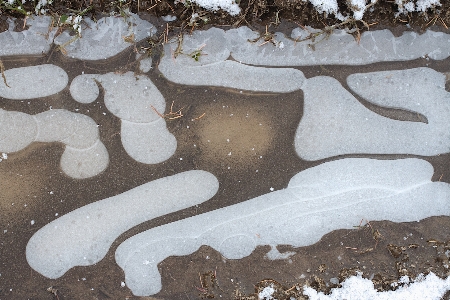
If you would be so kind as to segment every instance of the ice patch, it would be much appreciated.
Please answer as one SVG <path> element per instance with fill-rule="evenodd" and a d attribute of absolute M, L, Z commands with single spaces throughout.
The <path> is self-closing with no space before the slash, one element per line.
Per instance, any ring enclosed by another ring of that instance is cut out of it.
<path fill-rule="evenodd" d="M 445 75 L 428 68 L 418 68 L 408 70 L 379 72 L 364 74 L 354 74 L 348 77 L 348 83 L 351 88 L 370 102 L 383 107 L 398 108 L 422 114 L 428 119 L 428 123 L 394 120 L 377 114 L 365 107 L 336 80 L 330 77 L 319 76 L 307 80 L 303 88 L 305 100 L 304 105 L 304 114 L 297 129 L 295 137 L 295 149 L 300 157 L 307 160 L 316 160 L 346 154 L 410 154 L 431 156 L 449 152 L 450 146 L 450 94 L 445 89 Z"/>
<path fill-rule="evenodd" d="M 91 103 L 95 101 L 98 97 L 100 92 L 98 87 L 95 81 L 98 76 L 97 75 L 83 74 L 84 75 L 79 75 L 72 80 L 70 87 L 70 92 L 73 99 L 78 102 L 83 104 L 87 103 Z"/>
<path fill-rule="evenodd" d="M 297 90 L 300 88 L 305 78 L 302 72 L 295 69 L 280 68 L 276 69 L 257 67 L 245 65 L 235 61 L 228 60 L 231 51 L 227 48 L 228 42 L 222 29 L 212 28 L 206 31 L 200 31 L 194 32 L 192 36 L 185 36 L 181 45 L 182 53 L 176 53 L 177 41 L 165 45 L 165 51 L 166 55 L 162 58 L 158 66 L 159 69 L 168 80 L 181 84 L 192 85 L 223 86 L 243 90 L 274 92 L 289 92 Z"/>
<path fill-rule="evenodd" d="M 34 66 L 17 68 L 6 70 L 4 73 L 8 87 L 6 86 L 3 80 L 0 80 L 0 97 L 15 100 L 19 100 L 30 99 L 49 96 L 58 93 L 66 87 L 68 83 L 68 74 L 61 68 L 51 64 L 46 64 Z"/>
<path fill-rule="evenodd" d="M 157 32 L 152 24 L 147 21 L 141 19 L 135 14 L 131 13 L 127 13 L 127 18 L 118 17 L 114 16 L 101 18 L 96 22 L 87 17 L 83 19 L 83 23 L 86 23 L 86 29 L 83 25 L 83 33 L 81 38 L 76 38 L 73 42 L 74 37 L 69 35 L 69 32 L 65 31 L 55 38 L 55 44 L 60 45 L 67 45 L 63 48 L 67 51 L 67 56 L 74 58 L 86 60 L 96 60 L 109 58 L 119 53 L 133 44 L 126 41 L 138 42 L 143 39 L 151 36 Z"/>
<path fill-rule="evenodd" d="M 17 55 L 38 55 L 49 52 L 52 41 L 56 29 L 49 32 L 49 28 L 51 23 L 51 16 L 35 16 L 31 18 L 27 18 L 27 25 L 29 28 L 20 32 L 14 32 L 15 20 L 16 19 L 10 18 L 6 21 L 9 23 L 9 30 L 0 33 L 0 56 Z"/>
<path fill-rule="evenodd" d="M 205 171 L 193 170 L 150 182 L 118 195 L 83 206 L 57 219 L 43 227 L 32 236 L 26 247 L 26 257 L 29 264 L 34 270 L 47 277 L 52 279 L 60 277 L 71 268 L 77 266 L 85 266 L 95 264 L 105 256 L 114 240 L 121 234 L 134 226 L 154 218 L 204 202 L 214 196 L 218 189 L 219 184 L 215 176 Z"/>
<path fill-rule="evenodd" d="M 247 201 L 151 229 L 126 240 L 116 250 L 116 261 L 124 271 L 127 285 L 135 295 L 143 296 L 157 293 L 161 288 L 161 279 L 157 266 L 159 262 L 172 255 L 187 255 L 194 252 L 202 245 L 208 245 L 219 251 L 225 258 L 238 259 L 250 255 L 257 245 L 272 245 L 272 251 L 276 251 L 275 245 L 286 244 L 296 247 L 309 245 L 318 241 L 321 236 L 335 229 L 346 228 L 350 229 L 362 219 L 377 220 L 389 220 L 397 222 L 416 221 L 433 215 L 447 215 L 450 208 L 448 201 L 450 194 L 450 184 L 432 181 L 433 167 L 427 162 L 419 159 L 385 160 L 361 159 L 355 158 L 328 162 L 299 173 L 293 177 L 286 189 L 269 193 Z"/>
<path fill-rule="evenodd" d="M 343 30 L 336 30 L 329 35 L 322 33 L 311 40 L 311 36 L 321 32 L 312 28 L 294 29 L 291 38 L 287 38 L 281 33 L 275 33 L 269 41 L 261 37 L 259 33 L 246 27 L 242 27 L 226 31 L 216 28 L 212 28 L 206 31 L 196 31 L 190 36 L 184 36 L 179 48 L 178 40 L 165 45 L 164 49 L 165 53 L 158 67 L 161 72 L 167 79 L 180 84 L 193 85 L 223 86 L 243 90 L 281 92 L 290 92 L 301 88 L 305 79 L 301 71 L 294 69 L 282 69 L 262 68 L 257 66 L 294 66 L 340 64 L 356 65 L 373 63 L 383 61 L 402 61 L 415 59 L 425 56 L 437 60 L 445 59 L 450 56 L 450 35 L 438 32 L 428 31 L 420 35 L 413 32 L 405 32 L 401 37 L 396 37 L 388 30 L 369 31 L 362 33 L 359 44 L 352 35 Z"/>
<path fill-rule="evenodd" d="M 66 145 L 61 158 L 61 165 L 62 169 L 68 176 L 80 179 L 94 176 L 105 170 L 109 162 L 108 152 L 103 144 L 99 139 L 99 134 L 97 125 L 90 117 L 80 114 L 70 112 L 66 110 L 58 109 L 47 111 L 34 115 L 29 115 L 24 113 L 13 111 L 0 110 L 0 147 L 0 151 L 5 153 L 16 152 L 23 149 L 33 142 L 60 142 Z"/>
<path fill-rule="evenodd" d="M 166 123 L 161 117 L 159 119 L 151 123 L 135 123 L 124 120 L 121 121 L 121 141 L 126 152 L 134 159 L 139 162 L 147 164 L 156 164 L 164 161 L 170 158 L 175 153 L 177 146 L 176 138 L 167 130 Z"/>
<path fill-rule="evenodd" d="M 163 58 L 158 67 L 167 79 L 178 84 L 193 85 L 220 86 L 244 90 L 263 92 L 274 92 L 285 93 L 294 91 L 300 89 L 305 78 L 302 72 L 298 70 L 289 68 L 269 68 L 249 66 L 232 61 L 225 61 L 203 66 L 184 66 L 167 58 Z"/>
<path fill-rule="evenodd" d="M 165 100 L 163 96 L 149 78 L 144 75 L 135 76 L 131 71 L 124 74 L 107 73 L 103 75 L 97 74 L 85 74 L 77 76 L 72 82 L 70 90 L 73 98 L 81 103 L 89 103 L 97 99 L 99 93 L 97 83 L 102 85 L 105 91 L 104 100 L 106 106 L 110 112 L 121 119 L 121 140 L 125 150 L 134 159 L 142 163 L 151 164 L 159 163 L 168 159 L 175 153 L 177 145 L 176 137 L 167 130 L 165 120 L 158 113 L 163 114 L 166 106 Z"/>

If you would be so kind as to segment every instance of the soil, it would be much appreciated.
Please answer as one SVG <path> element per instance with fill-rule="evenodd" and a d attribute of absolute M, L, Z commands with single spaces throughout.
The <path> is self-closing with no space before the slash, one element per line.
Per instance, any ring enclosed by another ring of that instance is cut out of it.
<path fill-rule="evenodd" d="M 249 256 L 240 260 L 227 260 L 211 247 L 203 246 L 190 256 L 168 258 L 159 265 L 163 284 L 161 292 L 152 297 L 134 297 L 127 287 L 121 287 L 125 273 L 115 264 L 114 255 L 117 246 L 127 238 L 150 228 L 240 202 L 286 187 L 290 178 L 298 172 L 335 158 L 313 162 L 303 161 L 296 155 L 293 145 L 295 131 L 302 116 L 303 95 L 301 91 L 285 94 L 271 94 L 241 93 L 223 88 L 181 86 L 167 81 L 157 71 L 158 47 L 152 47 L 155 65 L 148 75 L 164 96 L 169 105 L 173 100 L 175 108 L 185 107 L 182 118 L 168 121 L 168 129 L 178 138 L 177 152 L 166 162 L 156 165 L 144 165 L 133 160 L 125 153 L 120 140 L 120 121 L 105 108 L 102 90 L 97 101 L 90 104 L 79 104 L 71 99 L 68 87 L 60 93 L 34 101 L 12 101 L 0 98 L 0 108 L 34 114 L 53 108 L 62 108 L 87 115 L 98 122 L 102 141 L 110 154 L 110 164 L 106 171 L 91 179 L 75 180 L 64 175 L 59 165 L 63 144 L 34 143 L 22 151 L 8 154 L 8 159 L 0 162 L 0 299 L 211 299 L 258 299 L 257 292 L 270 285 L 277 288 L 276 299 L 300 298 L 301 287 L 306 284 L 326 292 L 337 285 L 330 282 L 331 277 L 341 281 L 359 271 L 372 280 L 380 291 L 393 289 L 391 283 L 403 275 L 415 276 L 421 273 L 433 272 L 442 277 L 449 276 L 449 260 L 445 252 L 450 249 L 450 216 L 437 216 L 417 222 L 403 223 L 363 220 L 352 230 L 337 230 L 326 235 L 316 244 L 306 247 L 278 246 L 279 252 L 292 251 L 298 252 L 289 259 L 271 261 L 264 257 L 270 247 L 259 247 Z M 121 193 L 146 182 L 192 169 L 211 171 L 220 181 L 220 189 L 216 196 L 206 203 L 140 224 L 123 234 L 116 240 L 105 258 L 94 266 L 73 268 L 60 278 L 52 281 L 29 268 L 25 258 L 25 245 L 35 232 L 56 218 L 84 205 Z M 153 15 L 144 15 L 162 32 L 165 25 L 154 16 L 174 14 L 179 19 L 169 27 L 173 34 L 182 29 L 191 30 L 186 24 L 193 11 L 205 13 L 211 21 L 193 27 L 249 25 L 262 31 L 268 24 L 278 31 L 287 32 L 298 24 L 322 28 L 324 24 L 332 25 L 335 20 L 316 13 L 309 4 L 300 1 L 241 1 L 244 15 L 233 18 L 224 13 L 206 12 L 195 6 L 187 8 L 172 1 L 140 1 L 140 11 L 149 10 Z M 47 63 L 58 65 L 69 74 L 69 82 L 83 71 L 103 73 L 118 71 L 137 71 L 133 50 L 129 49 L 109 60 L 78 63 L 56 51 L 44 56 L 26 57 L 2 57 L 5 69 Z M 346 87 L 345 78 L 351 73 L 402 69 L 426 66 L 441 72 L 450 72 L 450 59 L 437 62 L 425 58 L 406 62 L 379 63 L 361 66 L 299 67 L 307 78 L 319 75 L 333 76 Z M 371 25 L 369 29 L 390 28 L 397 34 L 408 29 L 400 19 L 391 18 L 397 7 L 385 0 L 373 13 L 367 13 L 364 20 Z M 444 1 L 441 11 L 428 12 L 428 19 L 415 15 L 404 18 L 416 32 L 428 28 L 449 33 L 444 24 L 450 24 L 450 2 Z M 430 162 L 435 170 L 433 181 L 450 182 L 450 154 L 431 157 L 419 157 Z M 359 99 L 369 109 L 394 119 L 414 120 L 415 116 L 403 111 L 379 108 Z M 60 1 L 53 12 L 61 14 L 69 7 L 81 8 L 84 2 Z M 98 16 L 112 8 L 105 2 L 93 1 L 92 16 Z M 347 157 L 367 157 L 387 159 L 415 157 L 411 155 L 348 155 Z M 144 41 L 137 46 L 150 47 L 152 42 Z M 275 27 L 276 14 L 283 22 Z M 0 18 L 0 30 L 6 19 L 3 14 Z M 244 150 L 253 144 L 255 151 Z M 130 9 L 137 11 L 134 1 Z M 231 157 L 225 155 L 231 151 L 235 154 Z M 204 117 L 191 121 L 204 113 Z M 450 299 L 449 293 L 443 299 Z"/>

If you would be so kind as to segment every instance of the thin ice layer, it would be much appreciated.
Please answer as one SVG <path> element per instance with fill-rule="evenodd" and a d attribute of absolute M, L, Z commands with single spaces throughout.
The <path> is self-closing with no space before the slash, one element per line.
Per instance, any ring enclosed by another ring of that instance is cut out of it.
<path fill-rule="evenodd" d="M 423 34 L 407 31 L 397 38 L 388 30 L 365 31 L 358 41 L 349 33 L 344 30 L 335 30 L 331 32 L 321 32 L 309 27 L 293 29 L 290 39 L 282 33 L 275 33 L 267 44 L 262 36 L 246 27 L 241 27 L 225 31 L 232 57 L 236 60 L 245 64 L 271 66 L 297 66 L 335 64 L 344 65 L 357 65 L 385 61 L 406 61 L 426 56 L 432 59 L 441 60 L 450 56 L 450 34 L 428 30 Z"/>
<path fill-rule="evenodd" d="M 410 70 L 379 72 L 368 74 L 351 75 L 348 80 L 349 86 L 364 97 L 368 101 L 380 106 L 402 109 L 422 114 L 427 118 L 428 123 L 395 120 L 377 114 L 364 106 L 334 78 L 322 76 L 314 77 L 307 80 L 303 87 L 304 95 L 304 113 L 296 132 L 295 139 L 295 148 L 298 155 L 305 160 L 316 160 L 346 154 L 411 154 L 429 156 L 450 152 L 450 93 L 445 91 L 445 75 L 427 68 L 421 68 Z"/>
<path fill-rule="evenodd" d="M 160 163 L 170 158 L 175 153 L 177 146 L 177 142 L 175 136 L 168 131 L 165 120 L 162 117 L 152 123 L 136 123 L 123 120 L 121 122 L 121 140 L 124 148 L 128 155 L 139 162 L 149 164 L 155 164 Z"/>
<path fill-rule="evenodd" d="M 135 295 L 143 296 L 157 293 L 161 288 L 161 279 L 157 266 L 159 262 L 172 255 L 187 255 L 194 252 L 202 245 L 208 245 L 221 252 L 228 259 L 239 259 L 251 254 L 257 245 L 272 245 L 272 250 L 268 258 L 284 257 L 276 251 L 275 245 L 286 244 L 295 247 L 309 245 L 318 241 L 325 234 L 338 228 L 352 228 L 359 223 L 361 219 L 378 220 L 389 220 L 399 222 L 419 220 L 430 216 L 448 214 L 450 207 L 448 200 L 450 195 L 450 184 L 430 181 L 433 169 L 428 162 L 417 159 L 406 159 L 392 161 L 354 158 L 328 162 L 300 173 L 293 178 L 286 189 L 274 192 L 234 205 L 148 230 L 124 241 L 116 250 L 116 261 L 124 271 L 127 285 Z M 331 172 L 324 179 L 323 175 Z"/>
<path fill-rule="evenodd" d="M 49 52 L 53 37 L 57 29 L 49 30 L 52 18 L 49 16 L 34 16 L 26 19 L 27 29 L 20 31 L 14 31 L 15 23 L 15 18 L 8 18 L 7 21 L 9 25 L 9 30 L 0 33 L 0 56 L 17 55 L 39 55 Z"/>
<path fill-rule="evenodd" d="M 68 83 L 68 75 L 63 69 L 55 65 L 48 64 L 10 69 L 9 69 L 4 72 L 7 85 L 5 85 L 4 80 L 0 80 L 0 97 L 15 100 L 20 100 L 37 98 L 49 96 L 57 93 L 64 89 Z"/>
<path fill-rule="evenodd" d="M 124 74 L 107 73 L 102 75 L 100 74 L 83 74 L 76 77 L 73 81 L 70 89 L 72 97 L 77 101 L 83 103 L 89 103 L 93 101 L 98 97 L 99 91 L 97 84 L 101 85 L 104 90 L 104 101 L 108 110 L 117 117 L 121 119 L 121 140 L 125 150 L 132 158 L 139 162 L 149 164 L 154 164 L 162 162 L 171 157 L 176 152 L 177 142 L 174 135 L 167 130 L 166 123 L 163 117 L 166 105 L 165 99 L 158 89 L 148 77 L 144 75 L 135 76 L 131 71 Z"/>
<path fill-rule="evenodd" d="M 165 45 L 165 51 L 166 55 L 162 58 L 158 66 L 159 69 L 168 80 L 181 84 L 192 85 L 223 86 L 243 90 L 271 92 L 289 92 L 299 90 L 305 78 L 302 72 L 298 70 L 289 68 L 277 69 L 249 66 L 236 61 L 226 60 L 230 57 L 229 43 L 223 30 L 216 28 L 212 28 L 206 31 L 197 31 L 191 36 L 185 36 L 182 41 L 181 47 L 177 50 L 178 44 L 175 42 Z"/>
<path fill-rule="evenodd" d="M 26 247 L 26 257 L 30 266 L 39 273 L 50 278 L 57 278 L 61 276 L 71 268 L 77 266 L 85 266 L 95 264 L 105 256 L 114 240 L 121 234 L 134 226 L 151 219 L 201 203 L 213 197 L 218 190 L 219 184 L 215 176 L 205 171 L 193 170 L 162 178 L 142 185 L 118 195 L 92 203 L 77 209 L 59 218 L 43 227 L 33 235 Z"/>
<path fill-rule="evenodd" d="M 33 142 L 60 142 L 66 146 L 61 158 L 61 167 L 65 174 L 71 177 L 79 179 L 91 177 L 97 175 L 105 170 L 109 162 L 109 156 L 105 147 L 99 138 L 99 133 L 97 125 L 91 118 L 85 115 L 75 113 L 62 109 L 49 110 L 35 115 L 29 115 L 21 112 L 13 111 L 0 110 L 0 152 L 8 153 L 20 151 L 28 146 Z"/>
<path fill-rule="evenodd" d="M 136 14 L 128 13 L 126 18 L 114 16 L 104 17 L 96 21 L 87 17 L 82 19 L 87 28 L 83 28 L 82 38 L 75 38 L 65 31 L 55 38 L 55 44 L 64 46 L 67 56 L 74 58 L 85 60 L 93 60 L 106 59 L 119 53 L 129 47 L 135 42 L 138 42 L 143 39 L 152 36 L 156 31 L 153 25 L 147 21 L 140 19 Z"/>

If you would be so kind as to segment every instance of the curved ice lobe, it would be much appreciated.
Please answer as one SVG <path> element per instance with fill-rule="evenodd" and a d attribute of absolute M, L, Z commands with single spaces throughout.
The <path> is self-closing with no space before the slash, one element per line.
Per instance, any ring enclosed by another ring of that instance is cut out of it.
<path fill-rule="evenodd" d="M 35 140 L 38 132 L 38 128 L 35 119 L 30 115 L 16 111 L 7 111 L 0 108 L 0 152 L 10 153 L 19 151 L 25 148 Z"/>
<path fill-rule="evenodd" d="M 205 171 L 193 170 L 156 180 L 142 185 L 118 195 L 92 203 L 77 209 L 59 218 L 43 227 L 32 236 L 26 247 L 26 257 L 29 264 L 36 271 L 49 278 L 57 278 L 61 276 L 71 268 L 77 266 L 87 266 L 97 263 L 105 256 L 114 240 L 121 234 L 133 227 L 148 220 L 204 202 L 214 196 L 218 189 L 219 183 L 215 176 Z"/>
<path fill-rule="evenodd" d="M 49 96 L 58 93 L 66 87 L 68 83 L 68 74 L 61 68 L 51 64 L 44 64 L 41 65 L 17 68 L 6 70 L 4 73 L 7 85 L 5 85 L 4 80 L 0 80 L 0 97 L 15 100 L 20 100 L 37 98 Z"/>
<path fill-rule="evenodd" d="M 439 122 L 441 126 L 447 123 L 445 119 L 449 117 L 450 111 L 450 94 L 445 89 L 446 79 L 445 75 L 430 68 L 422 67 L 412 69 L 385 71 L 366 73 L 358 73 L 348 76 L 347 83 L 350 89 L 368 101 L 374 104 L 385 107 L 406 109 L 410 111 L 433 116 L 430 122 Z"/>
<path fill-rule="evenodd" d="M 141 123 L 149 123 L 160 119 L 155 110 L 162 113 L 165 109 L 166 105 L 164 97 L 150 79 L 144 75 L 135 76 L 132 71 L 124 74 L 109 73 L 102 75 L 90 75 L 96 77 L 97 81 L 101 84 L 105 91 L 104 101 L 106 106 L 110 112 L 119 118 L 132 122 Z"/>
<path fill-rule="evenodd" d="M 175 153 L 177 146 L 176 138 L 168 131 L 165 120 L 161 118 L 151 123 L 136 123 L 123 120 L 121 122 L 121 141 L 126 152 L 134 159 L 139 162 L 147 164 L 156 164 L 164 161 L 170 158 Z"/>
<path fill-rule="evenodd" d="M 60 109 L 55 109 L 38 114 L 34 116 L 38 127 L 38 132 L 35 141 L 42 142 L 60 142 L 65 144 L 66 146 L 61 158 L 61 167 L 65 174 L 71 177 L 79 179 L 88 178 L 97 175 L 105 170 L 109 163 L 109 156 L 105 146 L 100 140 L 98 126 L 90 117 Z"/>
<path fill-rule="evenodd" d="M 99 174 L 105 170 L 109 163 L 109 155 L 106 148 L 102 142 L 98 139 L 93 145 L 87 148 L 83 149 L 67 146 L 61 157 L 60 165 L 64 173 L 69 176 L 78 179 L 90 178 Z"/>
<path fill-rule="evenodd" d="M 132 158 L 139 162 L 149 164 L 154 164 L 162 162 L 168 159 L 175 153 L 177 146 L 177 142 L 173 134 L 168 131 L 165 120 L 161 117 L 165 110 L 166 105 L 164 97 L 148 77 L 144 75 L 135 76 L 131 71 L 124 74 L 116 74 L 112 73 L 102 74 L 85 74 L 77 76 L 72 82 L 70 90 L 73 98 L 82 103 L 89 103 L 95 100 L 98 96 L 98 88 L 97 83 L 102 85 L 105 91 L 104 100 L 106 106 L 109 111 L 116 116 L 121 119 L 121 140 L 125 150 Z M 87 89 L 94 94 L 87 93 Z"/>
<path fill-rule="evenodd" d="M 397 222 L 415 221 L 434 215 L 448 215 L 450 208 L 450 184 L 430 181 L 434 168 L 427 162 L 419 159 L 381 160 L 355 158 L 328 162 L 299 173 L 293 177 L 286 189 L 274 192 L 237 204 L 151 229 L 127 239 L 116 250 L 116 261 L 124 271 L 127 285 L 135 295 L 142 296 L 155 294 L 161 290 L 161 279 L 157 265 L 169 256 L 187 255 L 194 252 L 202 245 L 208 245 L 221 252 L 228 259 L 239 259 L 249 255 L 259 245 L 271 245 L 272 249 L 267 258 L 273 259 L 284 256 L 276 250 L 275 245 L 287 244 L 296 247 L 309 245 L 315 243 L 325 234 L 333 230 L 344 228 L 351 229 L 363 219 L 374 220 L 389 220 Z"/>
<path fill-rule="evenodd" d="M 317 160 L 329 157 L 347 154 L 409 154 L 431 156 L 449 152 L 450 146 L 450 94 L 445 91 L 442 81 L 443 75 L 428 69 L 414 69 L 416 70 L 382 72 L 363 80 L 364 74 L 349 78 L 350 85 L 356 87 L 367 97 L 367 101 L 384 106 L 399 108 L 423 114 L 428 120 L 428 124 L 417 122 L 395 120 L 376 114 L 364 106 L 335 79 L 330 77 L 320 76 L 308 79 L 303 87 L 304 95 L 304 113 L 296 132 L 295 139 L 295 148 L 298 155 L 304 160 Z M 376 82 L 369 78 L 381 80 Z M 380 79 L 384 75 L 389 78 Z M 365 87 L 367 91 L 362 92 Z M 377 90 L 379 95 L 375 96 Z"/>
<path fill-rule="evenodd" d="M 97 175 L 107 168 L 109 161 L 109 156 L 104 144 L 100 141 L 97 125 L 90 117 L 60 109 L 51 110 L 34 115 L 30 115 L 15 111 L 6 111 L 0 109 L 0 152 L 10 153 L 19 151 L 25 148 L 33 142 L 60 142 L 65 144 L 65 149 L 61 159 L 61 167 L 65 174 L 71 177 L 79 179 L 91 177 Z"/>
<path fill-rule="evenodd" d="M 28 29 L 18 32 L 14 31 L 15 23 L 15 19 L 11 18 L 8 19 L 9 26 L 8 30 L 0 33 L 0 56 L 15 55 L 33 55 L 47 53 L 50 49 L 50 47 L 53 42 L 52 40 L 56 29 L 49 31 L 51 20 L 51 16 L 34 16 L 31 18 L 27 18 L 27 23 Z"/>
<path fill-rule="evenodd" d="M 226 32 L 226 37 L 229 42 L 231 55 L 235 60 L 246 64 L 272 66 L 300 66 L 334 64 L 357 65 L 385 61 L 401 61 L 410 60 L 426 56 L 436 60 L 441 60 L 450 56 L 450 35 L 429 30 L 420 35 L 413 32 L 405 32 L 401 37 L 396 37 L 388 30 L 367 31 L 362 34 L 358 43 L 352 35 L 344 30 L 335 30 L 331 33 L 327 33 L 308 27 L 304 29 L 298 28 L 292 31 L 290 38 L 281 33 L 275 33 L 272 39 L 268 42 L 261 38 L 255 41 L 260 35 L 246 27 L 236 28 Z M 314 39 L 307 38 L 314 35 Z"/>
<path fill-rule="evenodd" d="M 73 58 L 85 60 L 93 60 L 106 59 L 119 53 L 132 45 L 131 43 L 136 42 L 153 35 L 156 31 L 155 27 L 147 21 L 141 19 L 135 14 L 129 13 L 126 19 L 113 16 L 101 18 L 96 22 L 87 17 L 83 19 L 87 26 L 82 32 L 82 37 L 71 41 L 75 38 L 66 31 L 55 38 L 54 42 L 58 45 L 64 45 L 64 49 L 67 51 L 67 55 Z M 131 42 L 126 42 L 131 39 Z"/>
<path fill-rule="evenodd" d="M 305 78 L 302 72 L 298 70 L 290 68 L 269 68 L 249 66 L 233 61 L 228 60 L 207 65 L 193 67 L 191 66 L 184 66 L 166 59 L 159 64 L 159 69 L 167 79 L 178 84 L 193 85 L 219 86 L 259 92 L 272 92 L 285 93 L 300 90 Z"/>
<path fill-rule="evenodd" d="M 185 36 L 179 45 L 180 41 L 174 41 L 173 43 L 165 45 L 165 55 L 161 60 L 158 67 L 162 74 L 169 80 L 178 84 L 193 85 L 220 86 L 244 90 L 270 92 L 279 92 L 283 93 L 294 91 L 300 89 L 305 78 L 302 72 L 298 70 L 289 68 L 280 68 L 276 69 L 259 67 L 245 65 L 235 61 L 227 60 L 230 55 L 229 45 L 230 41 L 227 39 L 224 31 L 216 28 L 212 28 L 206 31 L 195 31 L 192 36 Z"/>
<path fill-rule="evenodd" d="M 99 75 L 83 74 L 75 77 L 72 81 L 70 87 L 70 92 L 73 99 L 78 102 L 85 104 L 94 102 L 98 97 L 100 93 L 99 88 L 95 80 Z"/>

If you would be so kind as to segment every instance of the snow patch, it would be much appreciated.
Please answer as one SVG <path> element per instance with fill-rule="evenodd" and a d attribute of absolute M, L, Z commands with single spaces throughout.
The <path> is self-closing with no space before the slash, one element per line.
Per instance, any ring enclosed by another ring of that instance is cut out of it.
<path fill-rule="evenodd" d="M 368 279 L 362 278 L 362 273 L 357 274 L 359 275 L 348 278 L 342 283 L 342 287 L 332 289 L 330 295 L 325 295 L 324 293 L 315 291 L 313 288 L 305 286 L 303 294 L 309 297 L 310 300 L 336 300 L 340 299 L 353 300 L 358 300 L 362 299 L 369 300 L 386 300 L 407 299 L 438 300 L 450 289 L 450 276 L 446 279 L 441 279 L 432 272 L 425 277 L 422 273 L 414 280 L 407 279 L 402 277 L 398 282 L 399 288 L 394 291 L 377 292 L 373 285 L 372 281 Z"/>

